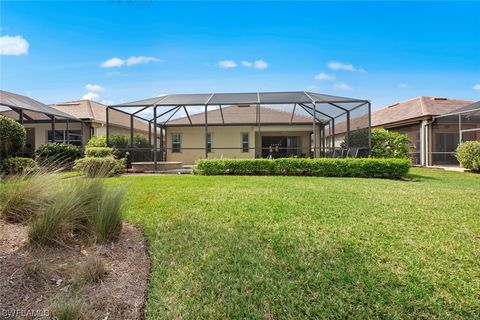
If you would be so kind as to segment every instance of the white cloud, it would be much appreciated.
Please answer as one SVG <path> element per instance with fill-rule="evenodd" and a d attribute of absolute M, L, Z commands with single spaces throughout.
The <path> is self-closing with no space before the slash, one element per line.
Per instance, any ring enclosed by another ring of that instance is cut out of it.
<path fill-rule="evenodd" d="M 116 57 L 112 58 L 101 63 L 100 66 L 106 68 L 126 66 L 131 66 L 139 64 L 143 64 L 151 62 L 162 61 L 162 60 L 153 57 L 139 56 L 132 56 L 124 60 Z"/>
<path fill-rule="evenodd" d="M 97 101 L 99 99 L 99 95 L 98 94 L 93 92 L 90 92 L 86 94 L 81 97 L 82 100 L 88 100 Z"/>
<path fill-rule="evenodd" d="M 233 60 L 222 60 L 221 62 L 220 60 L 218 64 L 220 68 L 229 69 L 229 68 L 233 68 L 237 67 L 237 63 Z"/>
<path fill-rule="evenodd" d="M 256 60 L 254 63 L 254 68 L 259 70 L 263 70 L 267 69 L 269 65 L 268 64 L 266 61 L 259 59 L 261 60 Z"/>
<path fill-rule="evenodd" d="M 344 63 L 337 61 L 332 61 L 327 63 L 328 68 L 335 71 L 341 70 L 341 71 L 360 72 L 365 72 L 365 69 L 361 68 L 357 68 L 355 67 L 351 64 Z"/>
<path fill-rule="evenodd" d="M 245 67 L 249 68 L 253 66 L 253 63 L 248 61 L 241 61 L 241 64 Z"/>
<path fill-rule="evenodd" d="M 29 44 L 22 36 L 3 36 L 1 37 L 0 38 L 0 55 L 19 55 L 28 54 Z"/>
<path fill-rule="evenodd" d="M 115 57 L 101 63 L 100 66 L 104 68 L 119 67 L 120 67 L 125 64 L 125 61 L 119 58 Z"/>
<path fill-rule="evenodd" d="M 93 84 L 87 84 L 85 87 L 86 90 L 92 92 L 100 92 L 104 91 L 104 88 L 99 85 Z"/>
<path fill-rule="evenodd" d="M 130 66 L 138 64 L 143 64 L 151 62 L 156 62 L 161 60 L 158 59 L 153 57 L 139 56 L 131 56 L 125 62 L 127 66 Z"/>
<path fill-rule="evenodd" d="M 335 80 L 335 76 L 333 75 L 328 74 L 323 72 L 321 72 L 314 77 L 317 80 Z"/>
<path fill-rule="evenodd" d="M 400 88 L 406 88 L 409 86 L 406 84 L 402 83 L 397 86 Z"/>
<path fill-rule="evenodd" d="M 477 84 L 472 87 L 474 89 L 472 90 L 480 91 L 480 84 Z"/>
<path fill-rule="evenodd" d="M 114 101 L 110 100 L 105 100 L 105 99 L 101 101 L 101 103 L 108 106 L 109 105 L 113 105 L 114 103 Z"/>
<path fill-rule="evenodd" d="M 352 88 L 352 87 L 345 83 L 341 82 L 342 83 L 337 83 L 333 85 L 334 89 L 347 90 L 351 90 Z"/>

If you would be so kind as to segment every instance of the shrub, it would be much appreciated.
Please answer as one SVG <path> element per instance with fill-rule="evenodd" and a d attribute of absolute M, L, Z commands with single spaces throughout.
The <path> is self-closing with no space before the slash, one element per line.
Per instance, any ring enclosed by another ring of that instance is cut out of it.
<path fill-rule="evenodd" d="M 408 137 L 404 134 L 394 132 L 383 129 L 377 129 L 372 131 L 371 139 L 372 147 L 371 153 L 371 157 L 376 158 L 409 158 L 409 149 L 410 141 Z"/>
<path fill-rule="evenodd" d="M 26 139 L 26 130 L 22 125 L 10 118 L 0 115 L 0 155 L 2 159 L 6 158 L 14 154 L 22 149 L 25 143 Z"/>
<path fill-rule="evenodd" d="M 98 206 L 98 202 L 103 194 L 103 184 L 95 180 L 88 180 L 78 179 L 64 184 L 60 190 L 56 193 L 54 198 L 44 211 L 31 220 L 28 231 L 28 238 L 31 243 L 42 245 L 65 244 L 70 238 L 74 238 L 79 235 L 89 235 L 91 228 L 91 222 Z"/>
<path fill-rule="evenodd" d="M 286 158 L 273 160 L 261 159 L 206 159 L 197 161 L 193 173 L 207 175 L 294 175 L 340 177 L 388 178 L 397 178 L 406 176 L 410 167 L 410 160 L 406 159 L 385 159 L 359 158 L 333 159 L 329 158 L 311 159 L 305 159 Z"/>
<path fill-rule="evenodd" d="M 103 135 L 101 136 L 97 135 L 90 138 L 85 147 L 87 148 L 96 147 L 107 147 L 106 138 L 107 137 Z"/>
<path fill-rule="evenodd" d="M 92 229 L 96 238 L 97 242 L 105 242 L 110 241 L 116 238 L 122 229 L 122 222 L 121 217 L 124 194 L 125 193 L 123 189 L 118 189 L 116 190 L 112 190 L 103 194 L 103 196 L 99 202 L 98 208 L 92 222 Z"/>
<path fill-rule="evenodd" d="M 480 171 L 480 141 L 467 141 L 459 144 L 456 150 L 456 157 L 459 162 L 464 168 L 473 170 L 474 171 Z"/>
<path fill-rule="evenodd" d="M 85 150 L 85 156 L 88 157 L 94 157 L 98 158 L 107 157 L 113 157 L 113 149 L 109 147 L 87 147 Z"/>
<path fill-rule="evenodd" d="M 0 195 L 0 200 L 2 204 L 0 214 L 6 221 L 17 223 L 27 222 L 36 214 L 43 210 L 55 191 L 58 184 L 58 176 L 51 174 L 37 173 L 32 175 L 15 177 L 5 180 L 4 190 Z"/>
<path fill-rule="evenodd" d="M 124 159 L 118 160 L 113 157 L 104 157 L 100 158 L 90 157 L 80 159 L 76 160 L 74 166 L 74 170 L 79 172 L 83 175 L 90 178 L 97 177 L 103 177 L 112 176 L 119 173 L 123 172 L 124 165 Z"/>
<path fill-rule="evenodd" d="M 82 156 L 81 149 L 77 146 L 69 144 L 57 143 L 48 143 L 42 145 L 37 149 L 36 153 L 36 157 L 37 161 L 40 165 L 45 166 L 65 167 L 70 168 L 73 164 L 74 160 L 79 158 Z"/>
<path fill-rule="evenodd" d="M 37 168 L 37 164 L 34 160 L 30 158 L 20 157 L 12 157 L 4 160 L 1 166 L 1 171 L 8 175 L 9 174 L 20 174 L 24 173 L 33 172 Z"/>

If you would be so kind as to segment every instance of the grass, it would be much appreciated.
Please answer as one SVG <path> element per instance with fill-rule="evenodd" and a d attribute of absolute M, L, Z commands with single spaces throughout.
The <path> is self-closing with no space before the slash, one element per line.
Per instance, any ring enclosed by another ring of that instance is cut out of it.
<path fill-rule="evenodd" d="M 125 209 L 127 218 L 143 227 L 149 242 L 149 250 L 152 263 L 147 304 L 147 319 L 244 319 L 351 318 L 366 319 L 437 318 L 470 319 L 480 317 L 480 175 L 424 169 L 411 169 L 411 181 L 345 178 L 205 176 L 137 176 L 108 179 L 111 187 L 125 186 L 128 190 Z"/>
<path fill-rule="evenodd" d="M 80 285 L 98 282 L 104 277 L 107 272 L 104 261 L 100 257 L 96 256 L 89 256 L 84 263 L 80 264 L 76 271 L 74 279 L 76 284 Z"/>

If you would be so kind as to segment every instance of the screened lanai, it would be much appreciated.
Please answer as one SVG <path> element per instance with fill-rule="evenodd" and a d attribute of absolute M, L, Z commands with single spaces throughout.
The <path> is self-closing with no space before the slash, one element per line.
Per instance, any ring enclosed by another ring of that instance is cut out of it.
<path fill-rule="evenodd" d="M 157 162 L 172 161 L 191 163 L 194 159 L 207 158 L 252 158 L 293 156 L 312 157 L 353 157 L 368 156 L 370 148 L 370 121 L 371 105 L 368 100 L 342 97 L 302 91 L 290 92 L 209 93 L 195 94 L 171 94 L 107 107 L 107 139 L 109 139 L 109 129 L 108 112 L 112 109 L 145 119 L 149 122 L 150 132 L 149 137 L 150 147 L 141 149 L 135 147 L 132 133 L 130 148 L 134 161 L 152 161 L 156 169 Z M 342 128 L 342 134 L 335 134 L 336 129 Z"/>
<path fill-rule="evenodd" d="M 461 108 L 454 112 L 434 117 L 428 128 L 429 133 L 428 140 L 428 165 L 439 166 L 458 166 L 459 163 L 455 156 L 455 152 L 459 143 L 465 141 L 480 141 L 480 101 Z"/>
<path fill-rule="evenodd" d="M 0 90 L 0 115 L 2 115 L 15 120 L 22 124 L 26 129 L 27 136 L 25 149 L 19 154 L 23 156 L 33 156 L 35 149 L 42 144 L 49 142 L 71 143 L 81 146 L 83 145 L 84 129 L 83 123 L 80 119 L 49 106 L 31 98 L 22 95 Z"/>

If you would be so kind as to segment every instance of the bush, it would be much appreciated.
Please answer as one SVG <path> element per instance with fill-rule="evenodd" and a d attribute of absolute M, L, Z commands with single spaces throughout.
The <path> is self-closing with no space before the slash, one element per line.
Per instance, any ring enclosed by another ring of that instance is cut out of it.
<path fill-rule="evenodd" d="M 409 158 L 409 149 L 410 141 L 408 137 L 404 134 L 394 132 L 383 129 L 377 129 L 372 131 L 371 140 L 372 148 L 371 153 L 371 157 L 376 158 Z"/>
<path fill-rule="evenodd" d="M 2 159 L 6 158 L 14 154 L 22 149 L 25 143 L 26 139 L 26 131 L 24 127 L 19 123 L 7 117 L 0 115 L 0 155 Z"/>
<path fill-rule="evenodd" d="M 1 166 L 1 171 L 8 175 L 9 174 L 21 174 L 35 171 L 37 168 L 37 164 L 34 160 L 30 158 L 20 157 L 12 157 L 4 160 Z"/>
<path fill-rule="evenodd" d="M 96 147 L 107 147 L 106 138 L 106 136 L 98 136 L 98 135 L 90 138 L 85 147 L 87 148 Z"/>
<path fill-rule="evenodd" d="M 480 171 L 480 141 L 467 141 L 459 144 L 456 150 L 456 157 L 462 167 L 476 171 Z"/>
<path fill-rule="evenodd" d="M 113 157 L 104 157 L 100 158 L 90 157 L 80 159 L 76 160 L 73 169 L 79 172 L 83 175 L 90 178 L 97 177 L 103 177 L 112 176 L 118 174 L 122 172 L 125 165 L 124 159 L 118 160 Z"/>
<path fill-rule="evenodd" d="M 41 145 L 37 150 L 36 153 L 36 159 L 39 164 L 43 166 L 48 166 L 63 167 L 70 168 L 73 164 L 74 161 L 82 156 L 81 149 L 77 146 L 69 144 L 57 143 L 49 143 Z"/>
<path fill-rule="evenodd" d="M 406 176 L 410 167 L 410 160 L 406 159 L 377 159 L 367 158 L 357 159 L 353 158 L 339 159 L 324 158 L 316 159 L 305 159 L 286 158 L 273 160 L 261 159 L 206 159 L 197 161 L 193 173 L 207 175 L 284 175 L 307 176 L 344 177 L 387 178 L 397 178 Z"/>
<path fill-rule="evenodd" d="M 113 149 L 109 147 L 87 147 L 85 150 L 85 156 L 88 157 L 94 157 L 98 158 L 107 157 L 113 157 Z"/>

